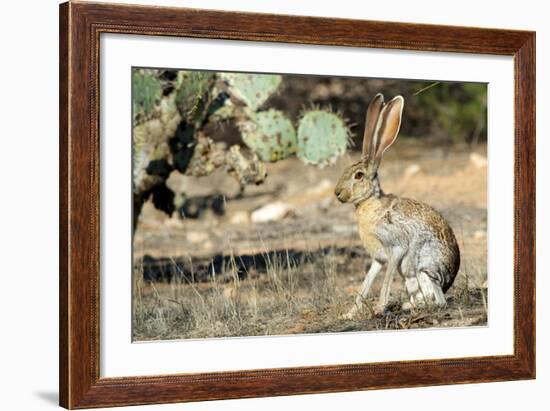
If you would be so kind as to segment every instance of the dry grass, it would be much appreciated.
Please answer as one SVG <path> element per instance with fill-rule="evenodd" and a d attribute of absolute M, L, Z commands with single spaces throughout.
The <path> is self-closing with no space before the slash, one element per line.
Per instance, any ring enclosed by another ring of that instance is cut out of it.
<path fill-rule="evenodd" d="M 355 320 L 344 320 L 340 317 L 351 307 L 364 272 L 362 265 L 363 256 L 353 256 L 335 249 L 306 252 L 298 262 L 292 259 L 289 252 L 281 254 L 264 253 L 265 272 L 258 272 L 252 267 L 247 273 L 238 273 L 234 257 L 224 273 L 211 272 L 211 281 L 203 283 L 190 283 L 182 276 L 174 276 L 171 281 L 162 283 L 144 282 L 140 268 L 135 272 L 133 310 L 133 336 L 135 340 L 146 340 L 274 335 L 331 332 L 485 325 L 487 321 L 487 309 L 486 290 L 482 284 L 478 284 L 471 278 L 481 278 L 479 273 L 467 271 L 480 266 L 467 263 L 448 294 L 448 306 L 442 309 L 427 309 L 403 313 L 400 308 L 402 302 L 406 299 L 400 279 L 396 280 L 392 290 L 393 300 L 384 314 L 375 317 L 368 309 L 368 305 L 374 305 L 381 279 L 375 283 L 372 296 L 367 302 L 364 312 Z"/>

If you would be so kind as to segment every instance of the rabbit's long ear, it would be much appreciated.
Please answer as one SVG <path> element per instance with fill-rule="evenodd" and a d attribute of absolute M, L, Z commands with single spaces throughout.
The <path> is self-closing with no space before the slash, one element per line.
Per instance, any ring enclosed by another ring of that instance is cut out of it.
<path fill-rule="evenodd" d="M 404 104 L 404 98 L 400 95 L 393 98 L 388 104 L 384 106 L 378 120 L 375 131 L 377 144 L 374 156 L 374 161 L 377 168 L 384 153 L 395 141 L 399 132 Z"/>
<path fill-rule="evenodd" d="M 362 150 L 362 154 L 363 158 L 373 158 L 376 151 L 377 141 L 375 141 L 375 132 L 380 113 L 384 105 L 384 96 L 379 92 L 371 101 L 367 109 L 365 127 Z"/>

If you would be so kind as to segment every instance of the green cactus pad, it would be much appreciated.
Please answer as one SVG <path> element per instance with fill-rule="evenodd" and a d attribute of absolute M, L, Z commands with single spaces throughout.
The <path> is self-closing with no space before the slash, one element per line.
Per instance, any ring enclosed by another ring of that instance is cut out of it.
<path fill-rule="evenodd" d="M 158 104 L 151 119 L 142 122 L 133 128 L 133 144 L 134 150 L 138 150 L 144 146 L 155 146 L 167 142 L 169 138 L 173 136 L 181 120 L 181 117 L 175 106 L 173 96 L 162 98 Z"/>
<path fill-rule="evenodd" d="M 231 95 L 246 105 L 251 111 L 256 111 L 278 88 L 282 80 L 281 76 L 277 75 L 251 74 L 237 73 L 222 73 L 220 77 L 228 83 L 228 90 Z"/>
<path fill-rule="evenodd" d="M 337 114 L 321 110 L 314 110 L 306 112 L 300 120 L 297 133 L 297 156 L 306 163 L 317 165 L 322 167 L 333 163 L 340 156 L 345 153 L 347 147 L 349 136 L 349 130 L 344 119 Z"/>
<path fill-rule="evenodd" d="M 248 147 L 259 155 L 262 160 L 273 162 L 286 158 L 295 153 L 297 148 L 296 143 L 296 133 L 291 121 L 281 112 L 276 110 L 271 109 L 263 112 L 251 113 L 249 118 L 238 123 L 243 140 Z"/>
<path fill-rule="evenodd" d="M 160 81 L 152 70 L 134 70 L 132 73 L 132 96 L 133 116 L 134 124 L 139 123 L 148 119 L 152 116 L 153 112 L 159 103 L 162 96 L 162 86 Z"/>
<path fill-rule="evenodd" d="M 182 115 L 188 121 L 193 123 L 201 121 L 206 114 L 206 108 L 211 97 L 210 93 L 214 85 L 215 74 L 210 72 L 190 71 L 179 71 L 176 87 L 177 89 L 175 102 Z"/>

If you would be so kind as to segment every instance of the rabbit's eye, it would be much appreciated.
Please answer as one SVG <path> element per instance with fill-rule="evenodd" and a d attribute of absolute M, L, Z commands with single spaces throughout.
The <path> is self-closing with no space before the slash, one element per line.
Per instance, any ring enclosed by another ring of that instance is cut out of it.
<path fill-rule="evenodd" d="M 364 173 L 360 171 L 359 171 L 355 173 L 354 177 L 356 180 L 360 180 L 363 179 L 364 175 Z"/>

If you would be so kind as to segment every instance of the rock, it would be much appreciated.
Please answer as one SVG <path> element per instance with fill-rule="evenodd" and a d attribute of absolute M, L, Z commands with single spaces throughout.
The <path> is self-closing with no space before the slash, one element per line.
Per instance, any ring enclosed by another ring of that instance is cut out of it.
<path fill-rule="evenodd" d="M 230 218 L 230 223 L 236 225 L 244 224 L 248 224 L 250 221 L 250 217 L 248 212 L 244 211 L 236 211 Z"/>
<path fill-rule="evenodd" d="M 470 155 L 470 162 L 478 169 L 487 167 L 487 158 L 484 156 L 474 152 L 473 151 Z"/>
<path fill-rule="evenodd" d="M 266 222 L 279 220 L 285 217 L 292 211 L 292 207 L 288 204 L 279 201 L 264 206 L 256 210 L 251 213 L 251 221 L 254 223 L 262 223 Z"/>

